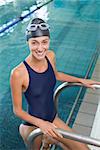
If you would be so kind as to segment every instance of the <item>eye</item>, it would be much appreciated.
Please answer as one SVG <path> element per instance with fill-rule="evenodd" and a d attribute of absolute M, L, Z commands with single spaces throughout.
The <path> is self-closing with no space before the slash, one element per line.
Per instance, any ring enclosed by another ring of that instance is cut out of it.
<path fill-rule="evenodd" d="M 45 40 L 44 39 L 43 44 L 48 44 L 48 42 L 49 41 Z"/>
<path fill-rule="evenodd" d="M 36 41 L 32 41 L 32 45 L 36 45 L 37 44 Z"/>
<path fill-rule="evenodd" d="M 32 44 L 36 44 L 36 42 L 32 42 Z"/>

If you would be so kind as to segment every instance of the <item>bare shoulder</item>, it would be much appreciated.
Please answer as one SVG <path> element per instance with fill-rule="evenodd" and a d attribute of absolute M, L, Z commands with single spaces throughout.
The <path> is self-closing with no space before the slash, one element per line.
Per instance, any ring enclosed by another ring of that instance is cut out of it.
<path fill-rule="evenodd" d="M 12 68 L 11 75 L 11 79 L 15 79 L 18 80 L 16 79 L 21 80 L 23 75 L 25 72 L 25 67 L 23 63 L 20 63 L 20 64 L 13 69 Z"/>
<path fill-rule="evenodd" d="M 48 57 L 54 58 L 55 56 L 55 54 L 53 50 L 49 50 L 47 54 L 47 58 Z"/>
<path fill-rule="evenodd" d="M 55 55 L 54 51 L 50 50 L 49 50 L 47 54 L 47 58 L 48 58 L 54 70 L 55 73 L 56 70 L 56 64 L 55 59 Z"/>
<path fill-rule="evenodd" d="M 53 50 L 49 50 L 47 54 L 47 56 L 50 62 L 53 63 L 54 63 L 55 59 L 55 54 Z"/>

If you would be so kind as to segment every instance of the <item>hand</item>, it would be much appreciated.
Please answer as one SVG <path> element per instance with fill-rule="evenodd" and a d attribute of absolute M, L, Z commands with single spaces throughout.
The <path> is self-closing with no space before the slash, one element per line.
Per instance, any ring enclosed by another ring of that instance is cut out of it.
<path fill-rule="evenodd" d="M 60 137 L 61 139 L 63 136 L 55 130 L 57 129 L 55 128 L 58 128 L 54 125 L 55 124 L 47 121 L 44 121 L 42 120 L 39 126 L 42 131 L 45 135 L 50 136 L 54 138 Z"/>
<path fill-rule="evenodd" d="M 95 84 L 100 85 L 100 82 L 94 81 L 95 80 L 85 79 L 81 79 L 80 82 L 85 86 L 89 88 L 95 89 L 96 88 L 92 86 Z"/>

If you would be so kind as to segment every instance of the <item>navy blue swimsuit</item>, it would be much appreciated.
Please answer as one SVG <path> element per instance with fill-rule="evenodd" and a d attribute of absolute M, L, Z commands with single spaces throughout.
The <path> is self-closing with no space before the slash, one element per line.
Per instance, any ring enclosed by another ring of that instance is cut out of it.
<path fill-rule="evenodd" d="M 27 100 L 28 106 L 28 113 L 33 116 L 36 117 L 37 117 L 46 121 L 48 121 L 52 122 L 54 119 L 56 115 L 56 111 L 53 99 L 54 89 L 56 82 L 56 80 L 54 72 L 52 67 L 47 57 L 46 58 L 48 65 L 48 67 L 46 71 L 45 72 L 39 73 L 35 71 L 28 65 L 26 61 L 23 62 L 27 69 L 29 76 L 29 85 L 27 89 L 24 93 Z M 31 125 L 33 124 L 27 123 L 29 122 L 25 122 L 23 123 L 27 125 Z"/>

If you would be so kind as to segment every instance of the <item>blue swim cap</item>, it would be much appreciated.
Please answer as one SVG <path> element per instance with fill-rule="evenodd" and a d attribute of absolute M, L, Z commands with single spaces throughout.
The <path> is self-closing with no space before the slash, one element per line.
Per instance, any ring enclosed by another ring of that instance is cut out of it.
<path fill-rule="evenodd" d="M 36 18 L 32 20 L 29 24 L 26 30 L 26 35 L 27 41 L 31 38 L 41 37 L 42 36 L 46 36 L 50 37 L 49 26 L 45 21 L 39 18 Z"/>

